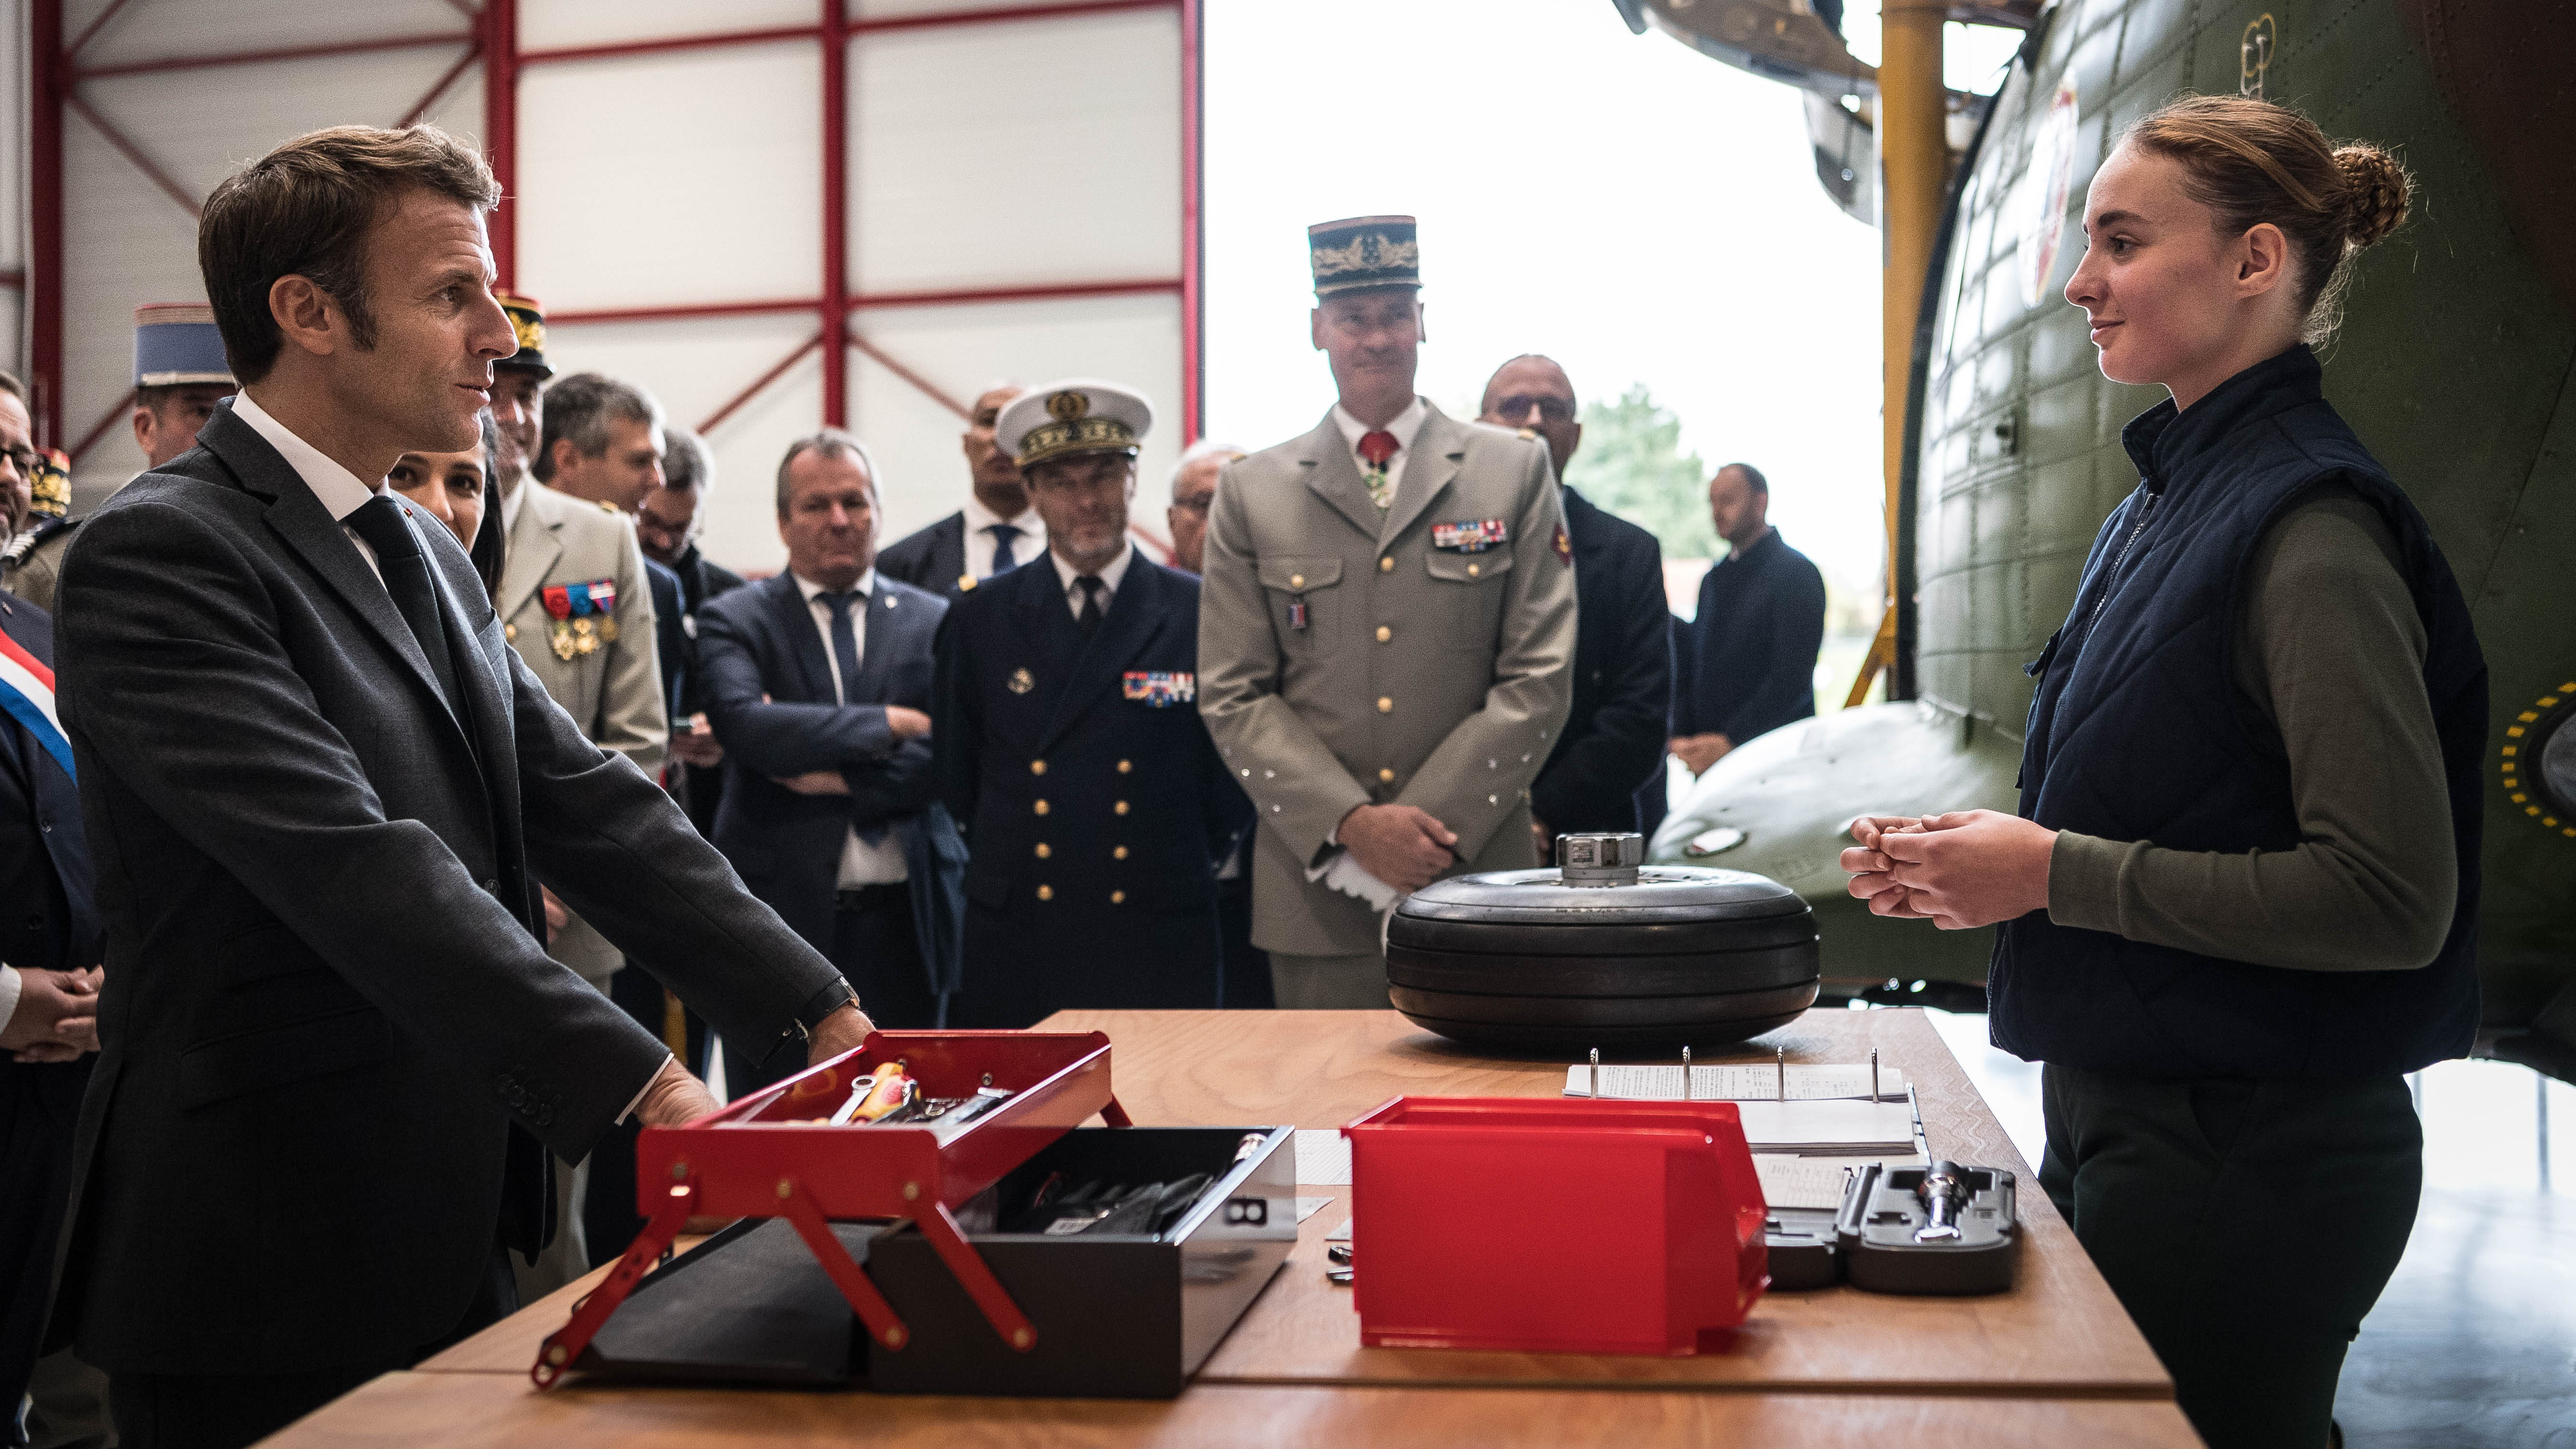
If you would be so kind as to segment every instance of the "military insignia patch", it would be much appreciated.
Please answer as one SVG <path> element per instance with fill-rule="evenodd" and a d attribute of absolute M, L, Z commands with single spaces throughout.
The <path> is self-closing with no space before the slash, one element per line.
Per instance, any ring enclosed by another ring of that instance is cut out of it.
<path fill-rule="evenodd" d="M 1556 528 L 1552 544 L 1553 550 L 1562 563 L 1571 564 L 1571 551 L 1570 538 L 1565 527 L 1561 524 Z"/>
<path fill-rule="evenodd" d="M 1031 671 L 1024 667 L 1013 670 L 1007 681 L 1007 689 L 1016 694 L 1025 694 L 1033 690 L 1035 682 Z"/>
<path fill-rule="evenodd" d="M 1432 546 L 1439 550 L 1467 553 L 1480 552 L 1508 541 L 1508 524 L 1501 518 L 1434 523 L 1431 533 Z"/>
<path fill-rule="evenodd" d="M 1126 671 L 1122 677 L 1123 697 L 1130 701 L 1140 701 L 1153 708 L 1165 708 L 1192 702 L 1195 696 L 1195 675 L 1190 672 L 1164 672 Z"/>
<path fill-rule="evenodd" d="M 567 662 L 594 653 L 603 644 L 617 639 L 617 629 L 613 617 L 617 596 L 614 580 L 605 579 L 547 587 L 539 593 L 543 608 L 554 622 L 549 643 L 558 658 Z"/>

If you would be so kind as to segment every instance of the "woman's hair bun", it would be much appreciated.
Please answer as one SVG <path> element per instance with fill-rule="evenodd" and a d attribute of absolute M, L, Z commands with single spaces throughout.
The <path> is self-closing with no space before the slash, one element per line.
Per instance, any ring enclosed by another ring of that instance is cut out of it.
<path fill-rule="evenodd" d="M 2365 247 L 2383 238 L 2402 223 L 2408 212 L 2411 182 L 2403 166 L 2388 152 L 2367 144 L 2349 144 L 2337 147 L 2332 155 L 2346 186 L 2346 238 L 2354 247 Z"/>

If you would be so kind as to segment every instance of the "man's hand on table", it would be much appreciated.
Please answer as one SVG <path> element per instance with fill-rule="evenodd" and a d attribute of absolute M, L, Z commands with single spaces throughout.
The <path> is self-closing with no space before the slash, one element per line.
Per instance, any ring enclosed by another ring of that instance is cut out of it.
<path fill-rule="evenodd" d="M 1401 894 L 1409 894 L 1428 885 L 1457 859 L 1451 850 L 1460 837 L 1428 812 L 1406 804 L 1356 806 L 1340 823 L 1335 839 L 1369 874 Z"/>

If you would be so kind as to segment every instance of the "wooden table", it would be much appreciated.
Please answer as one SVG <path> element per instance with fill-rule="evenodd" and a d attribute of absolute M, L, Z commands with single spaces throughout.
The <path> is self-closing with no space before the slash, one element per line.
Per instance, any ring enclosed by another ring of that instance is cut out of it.
<path fill-rule="evenodd" d="M 1636 1437 L 1645 1442 L 1843 1445 L 1890 1433 L 1926 1442 L 2185 1446 L 2198 1443 L 2171 1402 L 2171 1384 L 1942 1042 L 1917 1010 L 1817 1011 L 1735 1053 L 1701 1052 L 1699 1061 L 1766 1059 L 1782 1045 L 1792 1061 L 1864 1061 L 1873 1046 L 1916 1087 L 1929 1144 L 1936 1153 L 2021 1174 L 2025 1245 L 2014 1291 L 1980 1299 L 1908 1299 L 1843 1290 L 1766 1294 L 1730 1351 L 1682 1359 L 1361 1349 L 1349 1294 L 1323 1279 L 1323 1236 L 1347 1217 L 1348 1188 L 1306 1187 L 1337 1202 L 1307 1220 L 1291 1259 L 1176 1402 L 924 1398 L 805 1392 L 571 1386 L 539 1395 L 525 1378 L 538 1346 L 599 1272 L 407 1372 L 384 1377 L 294 1426 L 273 1443 L 468 1444 L 543 1441 L 555 1449 L 595 1443 L 696 1445 L 750 1437 L 782 1443 L 1129 1446 L 1171 1444 L 1497 1445 Z M 1063 1012 L 1042 1029 L 1107 1031 L 1119 1099 L 1138 1124 L 1335 1127 L 1398 1095 L 1556 1095 L 1563 1062 L 1480 1057 L 1420 1031 L 1392 1012 Z"/>

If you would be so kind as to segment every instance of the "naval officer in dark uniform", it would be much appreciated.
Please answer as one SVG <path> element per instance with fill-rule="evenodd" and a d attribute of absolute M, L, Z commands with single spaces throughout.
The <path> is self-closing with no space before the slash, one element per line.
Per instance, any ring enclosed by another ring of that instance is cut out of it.
<path fill-rule="evenodd" d="M 1223 1005 L 1215 871 L 1251 818 L 1248 798 L 1227 776 L 1195 706 L 1199 582 L 1144 558 L 1126 537 L 1139 445 L 1153 418 L 1143 396 L 1113 384 L 1074 379 L 1032 389 L 1001 412 L 999 444 L 1017 458 L 1046 531 L 1047 554 L 958 598 L 943 621 L 935 649 L 934 740 L 942 797 L 969 832 L 962 980 L 950 1014 L 953 1026 L 1020 1028 L 1066 1007 L 1201 1008 Z"/>

